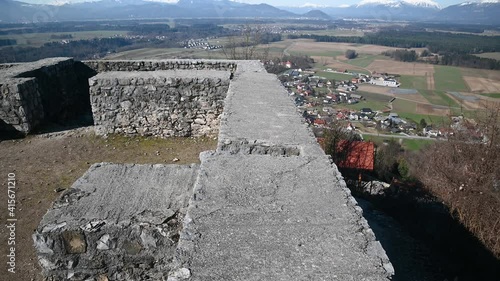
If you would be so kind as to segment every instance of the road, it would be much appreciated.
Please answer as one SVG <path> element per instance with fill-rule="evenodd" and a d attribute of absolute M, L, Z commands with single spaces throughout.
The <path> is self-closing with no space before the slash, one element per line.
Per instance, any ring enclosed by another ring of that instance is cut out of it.
<path fill-rule="evenodd" d="M 444 140 L 446 139 L 441 139 L 433 138 L 418 136 L 403 135 L 397 134 L 383 134 L 373 133 L 357 132 L 363 135 L 376 136 L 380 137 L 393 138 L 409 139 L 426 140 L 436 141 L 439 140 Z"/>

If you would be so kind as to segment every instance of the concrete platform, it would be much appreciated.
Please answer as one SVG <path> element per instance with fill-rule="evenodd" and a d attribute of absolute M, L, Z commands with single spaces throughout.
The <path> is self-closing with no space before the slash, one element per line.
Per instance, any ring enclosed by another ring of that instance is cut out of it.
<path fill-rule="evenodd" d="M 389 280 L 383 264 L 390 265 L 387 258 L 362 216 L 356 209 L 355 202 L 349 199 L 344 181 L 337 177 L 335 168 L 324 157 L 275 157 L 268 155 L 233 155 L 216 153 L 204 156 L 199 176 L 181 234 L 178 253 L 182 253 L 178 261 L 181 267 L 189 270 L 192 280 Z M 174 277 L 168 280 L 182 280 Z"/>

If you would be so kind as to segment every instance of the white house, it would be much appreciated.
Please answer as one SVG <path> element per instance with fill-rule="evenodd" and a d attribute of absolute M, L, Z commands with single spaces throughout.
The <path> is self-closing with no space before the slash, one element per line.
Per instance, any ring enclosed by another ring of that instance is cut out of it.
<path fill-rule="evenodd" d="M 400 85 L 401 84 L 397 81 L 393 79 L 384 78 L 380 77 L 381 78 L 378 78 L 370 80 L 370 84 L 376 85 L 378 86 L 395 87 L 399 87 Z"/>

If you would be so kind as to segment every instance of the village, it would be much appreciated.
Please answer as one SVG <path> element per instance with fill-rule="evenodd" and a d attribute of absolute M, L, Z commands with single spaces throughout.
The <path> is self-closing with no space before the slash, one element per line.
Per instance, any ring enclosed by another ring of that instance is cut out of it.
<path fill-rule="evenodd" d="M 292 68 L 294 63 L 287 61 L 282 64 L 288 69 L 279 78 L 308 123 L 315 128 L 314 132 L 318 132 L 334 123 L 340 121 L 346 125 L 345 129 L 359 134 L 363 139 L 362 134 L 387 134 L 412 138 L 437 138 L 446 139 L 447 134 L 451 131 L 449 127 L 433 127 L 433 125 L 422 122 L 417 123 L 413 120 L 408 120 L 398 115 L 393 109 L 392 104 L 396 99 L 396 97 L 387 96 L 387 103 L 384 109 L 378 110 L 367 107 L 360 108 L 351 106 L 367 100 L 358 89 L 361 84 L 368 84 L 383 87 L 399 88 L 400 84 L 397 80 L 397 76 L 385 73 L 374 73 L 368 74 L 351 72 L 347 70 L 336 70 L 328 68 L 323 72 L 352 76 L 351 79 L 342 80 L 330 79 L 317 75 L 317 71 Z M 460 116 L 453 119 L 455 125 L 461 122 Z"/>

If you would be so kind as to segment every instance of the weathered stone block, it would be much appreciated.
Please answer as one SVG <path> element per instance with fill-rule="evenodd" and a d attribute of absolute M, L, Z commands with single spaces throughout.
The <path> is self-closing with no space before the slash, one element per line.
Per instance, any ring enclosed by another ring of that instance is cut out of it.
<path fill-rule="evenodd" d="M 105 278 L 109 280 L 165 280 L 172 265 L 171 263 L 179 237 L 180 226 L 198 171 L 198 165 L 179 166 L 175 165 L 118 165 L 102 163 L 95 165 L 53 204 L 53 208 L 47 212 L 33 237 L 35 248 L 45 276 L 49 276 L 54 280 L 93 280 Z"/>

